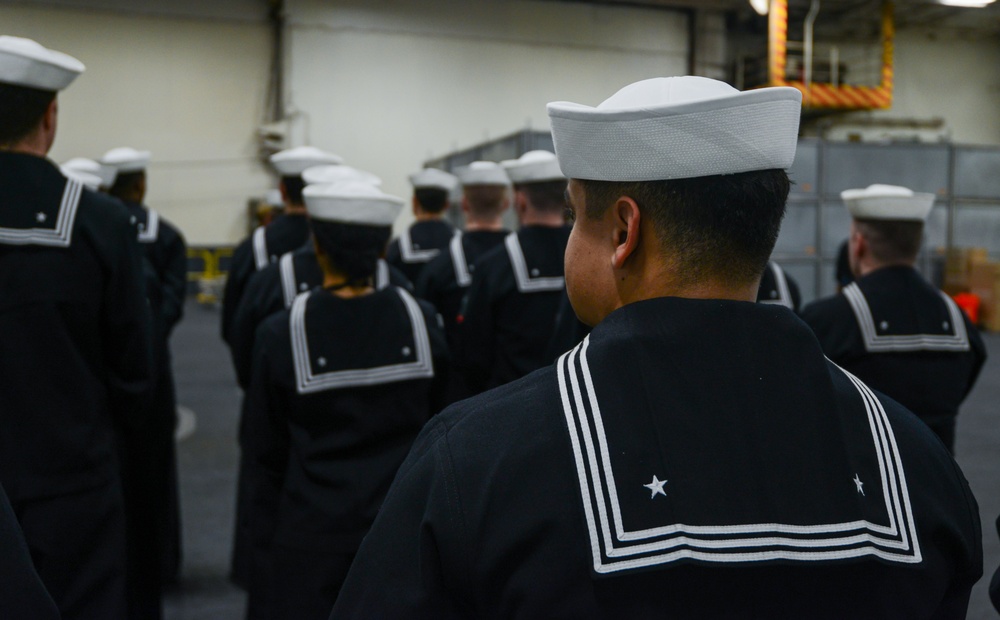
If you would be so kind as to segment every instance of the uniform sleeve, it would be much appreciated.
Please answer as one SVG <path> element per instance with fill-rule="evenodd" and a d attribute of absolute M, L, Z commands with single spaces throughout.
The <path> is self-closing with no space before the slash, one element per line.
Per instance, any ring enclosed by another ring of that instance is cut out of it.
<path fill-rule="evenodd" d="M 164 249 L 165 267 L 162 277 L 163 297 L 162 311 L 167 335 L 171 332 L 182 317 L 187 290 L 187 249 L 184 239 L 177 230 L 171 227 L 165 237 L 165 245 Z"/>
<path fill-rule="evenodd" d="M 1000 612 L 1000 567 L 998 567 L 993 575 L 989 588 L 989 592 L 992 603 L 998 612 Z M 1000 537 L 1000 516 L 998 516 L 996 523 L 997 536 Z"/>
<path fill-rule="evenodd" d="M 495 322 L 489 270 L 481 267 L 474 272 L 472 283 L 463 301 L 457 331 L 457 344 L 454 365 L 470 394 L 478 394 L 486 389 L 495 361 Z"/>
<path fill-rule="evenodd" d="M 223 339 L 228 345 L 231 337 L 231 328 L 246 284 L 254 270 L 254 266 L 252 253 L 251 240 L 247 239 L 235 248 L 224 290 L 222 306 L 221 333 Z"/>
<path fill-rule="evenodd" d="M 451 376 L 451 358 L 444 332 L 444 323 L 442 318 L 429 303 L 421 301 L 420 304 L 423 311 L 431 344 L 432 356 L 434 367 L 434 377 L 432 381 L 430 395 L 430 410 L 432 414 L 436 414 L 448 404 L 448 388 Z"/>
<path fill-rule="evenodd" d="M 40 620 L 58 620 L 60 614 L 54 602 L 37 574 L 21 529 L 5 492 L 0 485 L 0 567 L 0 582 L 3 586 L 0 590 L 0 618 L 28 618 Z"/>
<path fill-rule="evenodd" d="M 391 285 L 403 288 L 413 294 L 415 290 L 414 285 L 409 279 L 401 270 L 391 263 L 390 262 L 389 279 Z"/>
<path fill-rule="evenodd" d="M 393 267 L 401 270 L 402 263 L 399 240 L 395 238 L 388 246 L 385 256 L 385 260 Z"/>
<path fill-rule="evenodd" d="M 960 530 L 964 535 L 962 541 L 951 549 L 957 564 L 954 577 L 939 606 L 932 617 L 938 619 L 951 619 L 960 620 L 966 618 L 972 589 L 983 575 L 983 564 L 982 529 L 979 514 L 979 507 L 964 475 L 957 464 L 953 459 L 948 459 L 961 488 L 965 500 L 964 511 L 955 509 L 956 514 L 963 513 L 968 516 L 967 522 L 959 525 Z"/>
<path fill-rule="evenodd" d="M 275 284 L 269 276 L 270 272 L 266 270 L 254 274 L 249 280 L 232 322 L 229 341 L 231 354 L 239 385 L 246 390 L 251 378 L 256 330 L 267 316 L 262 310 L 269 287 Z"/>
<path fill-rule="evenodd" d="M 425 266 L 415 284 L 415 294 L 416 296 L 429 302 L 440 312 L 441 308 L 439 291 L 440 285 L 437 281 L 436 275 L 441 269 L 442 262 L 447 258 L 442 254 L 435 258 Z"/>
<path fill-rule="evenodd" d="M 963 396 L 963 400 L 974 387 L 983 366 L 987 358 L 987 350 L 977 327 L 973 325 L 963 311 L 962 315 L 970 343 L 971 352 L 974 357 L 973 368 Z"/>
<path fill-rule="evenodd" d="M 102 337 L 112 416 L 116 422 L 128 427 L 134 426 L 141 411 L 149 388 L 152 369 L 152 328 L 151 311 L 146 298 L 141 252 L 133 229 L 125 218 L 109 223 L 108 238 L 122 240 L 109 246 L 116 248 L 103 295 Z"/>
<path fill-rule="evenodd" d="M 801 310 L 801 293 L 797 282 L 786 273 L 786 279 L 793 305 L 793 311 L 797 314 L 799 314 Z"/>
<path fill-rule="evenodd" d="M 444 426 L 433 421 L 424 428 L 398 473 L 371 529 L 361 545 L 332 612 L 330 618 L 457 618 L 476 617 L 468 598 L 471 589 L 462 577 L 471 574 L 469 547 L 462 542 L 468 538 Z M 454 553 L 460 548 L 466 553 Z"/>
<path fill-rule="evenodd" d="M 252 378 L 243 407 L 244 438 L 243 447 L 248 464 L 252 471 L 251 507 L 250 528 L 254 548 L 260 550 L 268 548 L 274 532 L 278 501 L 287 463 L 290 438 L 279 393 L 271 374 L 267 331 L 270 326 L 266 323 L 259 328 L 253 353 Z"/>

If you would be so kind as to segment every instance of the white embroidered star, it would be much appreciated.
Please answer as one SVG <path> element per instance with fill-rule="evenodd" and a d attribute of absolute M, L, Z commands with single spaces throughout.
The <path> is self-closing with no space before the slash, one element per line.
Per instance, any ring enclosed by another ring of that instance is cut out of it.
<path fill-rule="evenodd" d="M 299 287 L 301 291 L 304 291 L 308 289 L 308 284 L 304 282 L 302 283 L 300 283 Z"/>
<path fill-rule="evenodd" d="M 540 272 L 538 269 L 532 269 L 531 271 L 531 275 L 532 277 L 536 277 L 539 276 Z"/>
<path fill-rule="evenodd" d="M 857 490 L 862 496 L 866 496 L 863 490 L 863 483 L 859 477 L 857 473 L 853 480 L 857 488 Z"/>
<path fill-rule="evenodd" d="M 889 325 L 887 321 L 882 321 L 879 326 L 882 331 L 888 330 L 889 326 Z"/>
<path fill-rule="evenodd" d="M 37 222 L 42 223 L 46 221 L 47 217 L 45 213 L 41 212 L 40 212 L 36 214 L 36 218 Z"/>
<path fill-rule="evenodd" d="M 325 367 L 327 361 L 324 356 L 317 359 L 318 366 Z"/>
<path fill-rule="evenodd" d="M 654 475 L 651 483 L 643 485 L 645 487 L 651 490 L 651 499 L 655 497 L 657 494 L 661 494 L 666 497 L 666 493 L 662 487 L 667 483 L 667 480 L 660 480 Z"/>
<path fill-rule="evenodd" d="M 949 323 L 948 321 L 944 321 L 942 324 L 942 326 L 944 330 L 948 330 L 950 327 Z"/>
<path fill-rule="evenodd" d="M 411 351 L 410 347 L 406 346 L 404 346 L 401 352 L 404 357 L 410 355 Z"/>

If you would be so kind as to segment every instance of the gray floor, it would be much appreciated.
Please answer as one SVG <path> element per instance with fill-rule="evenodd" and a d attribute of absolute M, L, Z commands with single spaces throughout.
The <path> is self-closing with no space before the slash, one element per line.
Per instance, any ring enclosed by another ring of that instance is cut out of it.
<path fill-rule="evenodd" d="M 167 620 L 225 620 L 242 618 L 246 596 L 226 580 L 233 522 L 234 489 L 237 452 L 235 440 L 240 398 L 226 350 L 218 336 L 219 314 L 216 309 L 189 303 L 185 318 L 172 339 L 179 403 L 194 411 L 197 423 L 195 432 L 180 443 L 178 452 L 184 529 L 184 563 L 181 583 L 168 594 L 165 605 Z M 984 528 L 985 569 L 987 573 L 974 590 L 968 617 L 975 620 L 1000 618 L 991 606 L 986 593 L 989 577 L 1000 563 L 1000 544 L 993 523 L 1000 511 L 1000 335 L 985 335 L 991 356 L 976 388 L 967 401 L 959 419 L 957 445 L 958 459 L 979 502 Z"/>

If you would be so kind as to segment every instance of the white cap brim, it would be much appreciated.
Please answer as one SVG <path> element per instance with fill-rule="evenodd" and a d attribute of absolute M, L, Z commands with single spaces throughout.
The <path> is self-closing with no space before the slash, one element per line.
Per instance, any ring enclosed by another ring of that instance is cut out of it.
<path fill-rule="evenodd" d="M 372 226 L 392 226 L 402 209 L 404 201 L 397 197 L 385 194 L 375 186 L 361 182 L 345 182 L 340 183 L 308 185 L 303 191 L 303 197 L 310 217 L 320 221 Z"/>
<path fill-rule="evenodd" d="M 381 186 L 382 180 L 374 174 L 345 165 L 323 165 L 309 168 L 301 173 L 302 178 L 306 185 L 361 182 L 376 187 Z"/>
<path fill-rule="evenodd" d="M 343 163 L 343 159 L 339 156 L 311 146 L 303 146 L 284 150 L 274 154 L 269 159 L 279 176 L 299 176 L 306 170 L 313 167 L 325 165 L 335 165 Z"/>
<path fill-rule="evenodd" d="M 521 184 L 536 183 L 565 180 L 565 177 L 561 171 L 557 157 L 549 151 L 537 150 L 527 152 L 519 158 L 514 160 L 504 160 L 501 164 L 513 184 Z"/>
<path fill-rule="evenodd" d="M 922 222 L 926 220 L 934 206 L 935 195 L 930 193 L 918 193 L 903 187 L 887 185 L 873 185 L 863 189 L 851 189 L 841 192 L 841 197 L 848 211 L 854 219 L 865 220 L 915 221 Z"/>
<path fill-rule="evenodd" d="M 48 91 L 60 91 L 69 86 L 85 69 L 83 63 L 73 57 L 58 51 L 48 49 L 29 39 L 4 35 L 0 37 L 0 82 Z"/>
<path fill-rule="evenodd" d="M 466 166 L 460 167 L 455 170 L 456 175 L 463 186 L 491 185 L 498 186 L 509 186 L 510 180 L 502 166 L 494 162 L 486 161 L 475 161 Z"/>
<path fill-rule="evenodd" d="M 114 167 L 102 164 L 98 161 L 86 158 L 74 158 L 65 162 L 61 167 L 64 170 L 73 170 L 100 177 L 100 187 L 111 187 L 113 184 L 117 175 L 117 171 Z"/>
<path fill-rule="evenodd" d="M 76 169 L 68 168 L 62 165 L 60 169 L 64 176 L 68 178 L 79 182 L 89 189 L 94 191 L 98 191 L 102 184 L 102 178 L 95 174 Z"/>
<path fill-rule="evenodd" d="M 635 98 L 635 105 L 629 106 L 628 97 L 613 97 L 597 108 L 569 102 L 554 102 L 547 105 L 556 152 L 562 172 L 569 178 L 625 182 L 664 180 L 701 177 L 770 169 L 788 169 L 793 162 L 797 143 L 802 95 L 796 88 L 777 87 L 741 92 L 731 88 L 706 88 L 702 80 L 724 84 L 713 80 L 686 77 L 646 80 L 622 89 L 619 94 L 632 87 L 648 91 Z M 692 97 L 670 91 L 682 90 L 690 85 L 698 92 Z M 662 80 L 684 80 L 661 88 Z M 658 103 L 656 98 L 662 95 L 666 102 Z"/>
<path fill-rule="evenodd" d="M 101 158 L 100 163 L 114 168 L 117 174 L 133 173 L 142 171 L 147 168 L 151 158 L 151 151 L 141 151 L 128 147 L 119 147 L 109 151 Z"/>
<path fill-rule="evenodd" d="M 450 192 L 457 188 L 459 184 L 458 178 L 451 174 L 435 168 L 426 168 L 418 172 L 409 175 L 409 180 L 414 189 L 437 189 Z"/>

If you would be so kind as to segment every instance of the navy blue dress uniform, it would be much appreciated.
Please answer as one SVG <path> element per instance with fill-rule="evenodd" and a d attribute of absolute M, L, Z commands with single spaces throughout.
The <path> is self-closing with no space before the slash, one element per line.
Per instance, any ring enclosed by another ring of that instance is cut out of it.
<path fill-rule="evenodd" d="M 309 238 L 308 222 L 304 212 L 294 211 L 280 215 L 267 226 L 259 226 L 234 249 L 223 295 L 221 329 L 222 338 L 228 344 L 230 340 L 230 331 L 245 288 L 252 275 L 277 261 L 278 257 L 302 246 Z M 301 207 L 300 193 L 303 182 L 301 175 L 307 168 L 326 165 L 336 165 L 342 161 L 340 157 L 313 147 L 298 147 L 274 153 L 269 161 L 282 179 L 286 201 L 294 207 Z"/>
<path fill-rule="evenodd" d="M 60 616 L 58 609 L 35 570 L 27 544 L 6 494 L 0 484 L 0 548 L 3 552 L 0 556 L 0 581 L 4 586 L 0 591 L 0 616 L 7 618 L 20 618 L 36 620 L 58 620 Z"/>
<path fill-rule="evenodd" d="M 570 229 L 563 225 L 525 224 L 522 228 L 506 237 L 502 248 L 495 248 L 476 261 L 472 283 L 460 309 L 454 367 L 463 377 L 463 396 L 476 394 L 519 378 L 552 362 L 548 349 L 565 285 L 563 262 Z M 523 189 L 533 184 L 559 183 L 559 197 L 564 194 L 565 182 L 553 152 L 531 151 L 516 159 L 501 163 L 518 193 L 519 211 L 535 217 L 542 213 Z M 562 223 L 565 206 L 560 198 L 553 216 Z"/>
<path fill-rule="evenodd" d="M 777 263 L 769 262 L 767 268 L 762 276 L 757 298 L 757 303 L 777 304 L 790 309 L 798 313 L 801 306 L 801 297 L 800 290 L 796 281 L 785 273 L 785 272 Z"/>
<path fill-rule="evenodd" d="M 257 331 L 252 376 L 244 408 L 246 435 L 244 452 L 253 469 L 251 526 L 254 554 L 248 613 L 250 618 L 326 618 L 350 561 L 373 520 L 392 479 L 418 431 L 442 402 L 448 352 L 435 309 L 400 287 L 391 286 L 347 299 L 321 287 L 296 297 L 291 307 L 268 318 Z M 358 183 L 307 187 L 306 202 L 317 227 L 328 223 L 386 227 L 386 234 L 403 201 Z"/>
<path fill-rule="evenodd" d="M 35 567 L 63 618 L 120 618 L 125 616 L 125 549 L 123 505 L 113 425 L 142 426 L 142 400 L 150 381 L 150 321 L 143 291 L 141 256 L 127 212 L 120 204 L 64 177 L 53 164 L 34 151 L 19 152 L 16 144 L 0 153 L 0 323 L 5 336 L 0 347 L 0 372 L 10 379 L 0 384 L 0 478 L 22 529 Z M 84 68 L 79 61 L 25 39 L 0 36 L 0 98 L 28 89 L 55 93 L 69 84 Z M 44 113 L 55 121 L 54 103 Z M 37 132 L 47 131 L 40 117 Z"/>
<path fill-rule="evenodd" d="M 661 264 L 618 262 L 608 265 L 599 256 L 567 280 L 575 306 L 597 323 L 590 335 L 551 367 L 452 406 L 429 422 L 414 444 L 350 570 L 330 618 L 381 617 L 458 618 L 641 618 L 654 617 L 963 618 L 971 589 L 983 570 L 977 505 L 958 466 L 929 429 L 898 404 L 827 360 L 810 329 L 787 308 L 745 301 L 664 296 L 633 299 L 605 307 L 621 275 L 647 281 L 660 275 Z M 562 102 L 548 104 L 557 156 L 579 202 L 581 179 L 627 183 L 786 170 L 793 160 L 802 95 L 789 88 L 771 88 L 741 93 L 719 81 L 691 77 L 648 80 L 630 85 L 596 108 Z M 579 221 L 569 244 L 574 251 L 630 251 L 596 236 L 619 228 L 608 219 Z M 630 205 L 629 242 L 652 261 L 658 239 L 633 228 L 636 206 Z"/>
<path fill-rule="evenodd" d="M 986 357 L 986 350 L 977 330 L 951 298 L 928 283 L 911 265 L 893 265 L 879 268 L 864 275 L 834 296 L 809 304 L 802 313 L 803 318 L 814 330 L 828 357 L 876 389 L 896 399 L 929 425 L 949 448 L 953 450 L 955 421 L 960 405 L 974 385 Z M 933 195 L 883 195 L 876 189 L 862 196 L 845 200 L 854 217 L 859 219 L 923 221 L 933 204 Z M 889 211 L 881 213 L 875 209 L 887 202 Z"/>
<path fill-rule="evenodd" d="M 409 180 L 414 189 L 414 209 L 418 215 L 426 215 L 432 219 L 419 219 L 400 234 L 400 236 L 389 244 L 385 259 L 392 265 L 404 273 L 411 282 L 417 282 L 425 266 L 447 248 L 456 230 L 441 217 L 448 207 L 448 196 L 458 185 L 458 179 L 449 173 L 433 168 L 428 168 L 410 175 Z M 418 195 L 423 192 L 439 193 L 437 197 L 444 199 L 439 211 L 429 211 L 426 205 L 421 204 Z"/>

